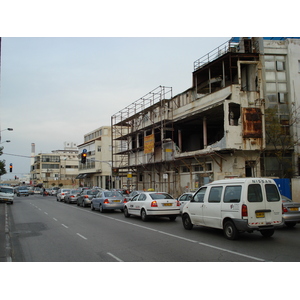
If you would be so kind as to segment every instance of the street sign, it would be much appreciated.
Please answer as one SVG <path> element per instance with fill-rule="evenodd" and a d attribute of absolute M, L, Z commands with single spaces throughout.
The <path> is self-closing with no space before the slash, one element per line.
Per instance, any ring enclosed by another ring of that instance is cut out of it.
<path fill-rule="evenodd" d="M 82 151 L 83 153 L 87 153 L 87 149 L 83 149 Z"/>

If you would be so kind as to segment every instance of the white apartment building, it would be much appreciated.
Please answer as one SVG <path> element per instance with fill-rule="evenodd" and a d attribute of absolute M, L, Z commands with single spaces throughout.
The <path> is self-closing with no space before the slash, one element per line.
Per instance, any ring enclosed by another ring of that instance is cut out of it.
<path fill-rule="evenodd" d="M 53 185 L 59 186 L 57 185 L 61 184 L 65 187 L 72 187 L 78 186 L 78 182 L 76 178 L 78 174 L 78 153 L 77 144 L 72 142 L 64 142 L 64 150 L 54 150 L 50 153 L 40 153 L 35 156 L 35 146 L 36 145 L 32 144 L 32 158 L 30 176 L 30 183 L 33 185 L 42 185 L 46 187 L 50 187 Z"/>
<path fill-rule="evenodd" d="M 115 186 L 115 180 L 113 181 L 112 165 L 111 132 L 111 126 L 103 126 L 84 135 L 84 143 L 78 145 L 79 152 L 78 156 L 79 162 L 79 173 L 77 177 L 80 183 L 80 186 L 95 187 L 100 187 L 104 188 L 109 189 Z M 81 163 L 81 153 L 86 150 L 87 155 L 86 164 Z"/>

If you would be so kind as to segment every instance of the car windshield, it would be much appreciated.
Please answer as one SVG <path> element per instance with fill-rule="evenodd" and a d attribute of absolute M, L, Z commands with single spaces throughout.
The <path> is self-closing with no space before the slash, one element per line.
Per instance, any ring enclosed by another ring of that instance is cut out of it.
<path fill-rule="evenodd" d="M 8 193 L 13 194 L 13 189 L 4 187 L 1 187 L 0 190 L 0 192 L 4 193 Z"/>
<path fill-rule="evenodd" d="M 118 192 L 112 191 L 114 192 L 104 192 L 105 197 L 121 197 L 122 195 Z"/>
<path fill-rule="evenodd" d="M 164 199 L 173 199 L 169 194 L 163 193 L 152 193 L 154 194 L 150 194 L 150 197 L 155 200 Z"/>

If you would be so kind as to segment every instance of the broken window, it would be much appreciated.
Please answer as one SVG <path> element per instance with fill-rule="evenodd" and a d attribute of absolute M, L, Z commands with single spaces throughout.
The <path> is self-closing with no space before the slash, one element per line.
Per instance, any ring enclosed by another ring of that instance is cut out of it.
<path fill-rule="evenodd" d="M 233 126 L 237 126 L 238 125 L 238 121 L 240 117 L 240 105 L 238 104 L 233 103 L 229 103 L 229 125 Z"/>

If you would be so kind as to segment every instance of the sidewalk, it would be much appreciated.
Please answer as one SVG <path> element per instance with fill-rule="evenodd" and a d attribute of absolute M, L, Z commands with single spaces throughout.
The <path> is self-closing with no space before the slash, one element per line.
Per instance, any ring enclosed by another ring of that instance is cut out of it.
<path fill-rule="evenodd" d="M 5 209 L 7 209 L 6 206 L 8 204 L 4 203 L 0 203 L 0 262 L 7 262 L 6 243 L 6 232 L 5 234 L 6 220 Z"/>

